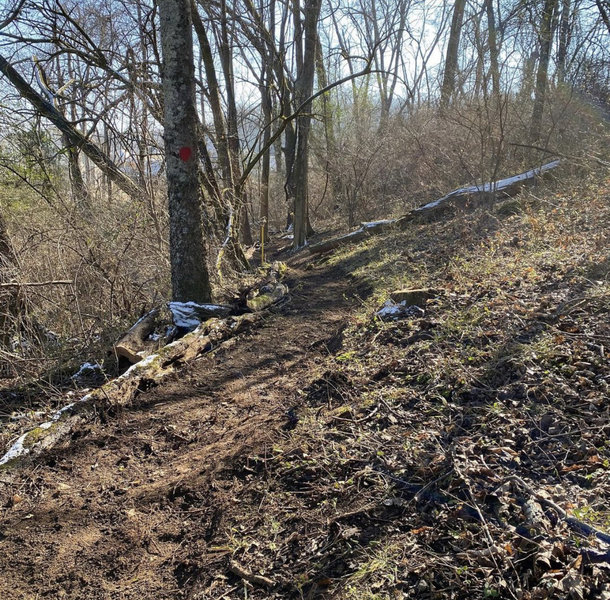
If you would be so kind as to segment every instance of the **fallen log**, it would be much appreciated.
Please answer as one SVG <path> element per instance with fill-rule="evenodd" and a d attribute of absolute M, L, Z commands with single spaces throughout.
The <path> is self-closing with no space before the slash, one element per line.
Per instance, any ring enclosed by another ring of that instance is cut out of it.
<path fill-rule="evenodd" d="M 82 424 L 93 419 L 96 414 L 107 412 L 110 408 L 128 405 L 134 400 L 139 391 L 161 383 L 187 363 L 218 346 L 221 342 L 242 332 L 263 318 L 260 313 L 222 319 L 211 319 L 187 335 L 134 364 L 122 375 L 86 395 L 79 400 L 64 407 L 52 415 L 50 420 L 21 435 L 0 459 L 0 471 L 9 469 L 19 464 L 24 458 L 36 456 L 68 439 L 73 432 Z"/>
<path fill-rule="evenodd" d="M 259 312 L 279 302 L 288 296 L 288 287 L 281 283 L 276 283 L 264 286 L 259 289 L 256 294 L 246 300 L 247 307 L 254 312 Z"/>
<path fill-rule="evenodd" d="M 492 199 L 505 198 L 517 194 L 523 187 L 532 183 L 549 171 L 559 166 L 560 161 L 556 160 L 542 166 L 514 176 L 493 182 L 456 189 L 441 198 L 414 209 L 399 218 L 374 222 L 361 223 L 360 228 L 348 234 L 308 246 L 309 251 L 313 254 L 318 254 L 326 252 L 346 244 L 362 241 L 370 236 L 382 233 L 393 227 L 405 227 L 410 223 L 423 216 L 431 216 L 435 213 L 439 212 L 449 204 L 471 199 L 478 196 Z"/>
<path fill-rule="evenodd" d="M 360 228 L 348 234 L 321 242 L 320 243 L 308 246 L 309 251 L 314 254 L 321 253 L 334 249 L 345 244 L 354 243 L 364 240 L 370 236 L 382 233 L 398 223 L 398 219 L 392 219 L 375 222 L 369 222 L 361 223 Z"/>
<path fill-rule="evenodd" d="M 154 330 L 157 324 L 157 319 L 160 312 L 158 308 L 155 308 L 139 319 L 115 344 L 113 349 L 117 359 L 124 358 L 132 364 L 134 364 L 145 358 L 142 354 L 144 349 L 153 344 L 147 344 L 147 339 Z"/>
<path fill-rule="evenodd" d="M 474 196 L 485 196 L 494 199 L 510 197 L 515 195 L 522 190 L 525 186 L 533 183 L 547 172 L 556 168 L 560 165 L 560 160 L 555 160 L 542 166 L 514 176 L 493 182 L 456 189 L 443 197 L 411 211 L 411 214 L 418 215 L 431 212 L 446 204 L 451 201 L 458 201 L 470 199 Z"/>
<path fill-rule="evenodd" d="M 52 415 L 50 420 L 21 435 L 0 459 L 0 471 L 13 467 L 25 457 L 36 456 L 68 439 L 71 433 L 77 430 L 80 424 L 94 419 L 97 414 L 106 412 L 111 408 L 130 404 L 140 391 L 163 382 L 185 364 L 212 350 L 225 340 L 235 336 L 262 320 L 264 316 L 264 309 L 286 298 L 288 294 L 288 287 L 279 282 L 285 270 L 283 263 L 274 263 L 256 283 L 243 290 L 244 297 L 232 306 L 207 304 L 170 302 L 167 307 L 155 308 L 138 320 L 131 328 L 114 346 L 116 354 L 134 363 L 122 375 L 87 394 L 76 402 L 71 403 Z M 253 302 L 252 308 L 246 307 L 246 298 Z M 254 311 L 242 314 L 246 310 Z"/>
<path fill-rule="evenodd" d="M 189 332 L 193 331 L 207 321 L 213 319 L 221 319 L 242 314 L 249 311 L 258 312 L 285 299 L 288 295 L 288 287 L 280 282 L 286 268 L 280 263 L 276 262 L 269 267 L 263 276 L 253 284 L 243 289 L 231 304 L 202 304 L 191 301 L 185 302 L 169 302 L 165 305 L 154 309 L 139 319 L 112 347 L 120 365 L 136 364 L 161 347 Z"/>

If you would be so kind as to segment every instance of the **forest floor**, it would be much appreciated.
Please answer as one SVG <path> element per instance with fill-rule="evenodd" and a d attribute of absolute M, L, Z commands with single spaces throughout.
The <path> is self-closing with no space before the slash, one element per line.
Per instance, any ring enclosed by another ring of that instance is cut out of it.
<path fill-rule="evenodd" d="M 0 475 L 0 597 L 4 599 L 114 599 L 447 598 L 610 598 L 610 253 L 610 179 L 600 179 L 583 187 L 535 189 L 494 206 L 461 211 L 435 223 L 421 224 L 316 258 L 303 252 L 287 259 L 290 300 L 272 310 L 260 326 L 229 340 L 189 365 L 169 382 L 139 394 L 132 406 L 101 416 L 61 447 Z M 397 321 L 384 321 L 374 315 L 394 289 L 422 287 L 436 290 L 419 313 Z"/>

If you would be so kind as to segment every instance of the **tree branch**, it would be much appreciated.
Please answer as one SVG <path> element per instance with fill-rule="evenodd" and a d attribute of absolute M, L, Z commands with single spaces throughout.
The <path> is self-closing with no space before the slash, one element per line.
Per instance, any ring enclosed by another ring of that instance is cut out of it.
<path fill-rule="evenodd" d="M 120 189 L 133 198 L 142 198 L 146 192 L 134 181 L 122 172 L 118 166 L 103 152 L 80 132 L 49 102 L 33 89 L 30 85 L 14 68 L 4 57 L 0 55 L 0 72 L 5 75 L 21 96 L 30 102 L 40 115 L 51 121 L 66 137 L 70 144 L 84 152 L 98 168 L 108 176 Z"/>
<path fill-rule="evenodd" d="M 253 169 L 260 160 L 264 154 L 275 142 L 283 132 L 289 123 L 297 118 L 308 105 L 316 99 L 334 88 L 359 77 L 373 73 L 377 73 L 379 71 L 371 69 L 372 57 L 368 59 L 367 64 L 364 69 L 356 73 L 348 75 L 322 88 L 302 102 L 300 106 L 289 116 L 281 117 L 282 122 L 278 128 L 267 142 L 248 164 L 244 169 L 242 176 L 238 183 L 238 187 L 242 187 Z M 269 127 L 271 123 L 265 126 Z"/>
<path fill-rule="evenodd" d="M 0 24 L 0 31 L 6 27 L 17 18 L 22 8 L 25 3 L 25 0 L 20 0 L 17 5 Z"/>
<path fill-rule="evenodd" d="M 16 282 L 0 283 L 0 288 L 27 287 L 38 287 L 54 285 L 73 285 L 75 281 L 69 280 L 52 280 L 54 281 L 36 282 Z"/>

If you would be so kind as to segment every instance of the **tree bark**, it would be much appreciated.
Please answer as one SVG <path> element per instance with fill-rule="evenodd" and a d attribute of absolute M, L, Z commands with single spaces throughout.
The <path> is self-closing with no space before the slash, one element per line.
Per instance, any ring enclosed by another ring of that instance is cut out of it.
<path fill-rule="evenodd" d="M 269 57 L 265 57 L 265 63 L 262 70 L 260 90 L 261 98 L 261 105 L 264 130 L 262 144 L 266 149 L 262 157 L 261 170 L 260 198 L 259 217 L 261 232 L 261 242 L 268 242 L 269 203 L 270 161 L 271 149 L 270 144 L 273 115 L 273 111 L 271 94 L 269 89 L 272 79 L 271 67 Z"/>
<path fill-rule="evenodd" d="M 607 0 L 596 0 L 596 4 L 600 13 L 600 15 L 609 33 L 610 33 L 610 2 Z"/>
<path fill-rule="evenodd" d="M 202 229 L 201 191 L 198 175 L 198 120 L 196 110 L 191 11 L 190 0 L 159 0 L 160 31 L 163 59 L 164 131 L 170 224 L 170 253 L 172 288 L 172 297 L 174 301 L 210 302 L 211 294 Z"/>
<path fill-rule="evenodd" d="M 558 0 L 545 0 L 541 21 L 539 34 L 540 46 L 540 52 L 539 63 L 536 78 L 536 83 L 534 105 L 532 116 L 530 134 L 530 139 L 531 143 L 536 143 L 540 139 L 542 127 L 542 121 L 546 97 L 548 78 L 548 70 L 553 37 L 553 27 L 554 15 L 558 4 Z"/>
<path fill-rule="evenodd" d="M 15 321 L 18 320 L 23 309 L 23 303 L 20 293 L 19 287 L 12 287 L 8 289 L 0 289 L 0 304 L 3 306 L 0 309 L 0 346 L 8 347 L 14 328 Z M 0 283 L 6 283 L 12 279 L 12 272 L 16 264 L 16 259 L 2 215 L 0 215 Z"/>
<path fill-rule="evenodd" d="M 499 103 L 500 97 L 500 79 L 499 52 L 497 38 L 496 20 L 494 11 L 493 0 L 485 0 L 485 5 L 487 17 L 488 31 L 488 40 L 490 60 L 490 69 L 492 81 L 492 94 L 495 101 Z"/>
<path fill-rule="evenodd" d="M 141 318 L 118 340 L 114 346 L 114 352 L 118 360 L 122 357 L 130 363 L 134 364 L 142 360 L 143 356 L 138 354 L 145 348 L 147 338 L 154 329 L 159 315 L 159 309 L 155 308 Z M 154 346 L 151 342 L 150 347 Z"/>
<path fill-rule="evenodd" d="M 442 109 L 448 106 L 455 91 L 455 81 L 458 64 L 458 55 L 465 5 L 465 0 L 456 0 L 454 6 L 449 38 L 446 55 L 440 103 Z"/>
<path fill-rule="evenodd" d="M 293 247 L 299 248 L 305 245 L 308 231 L 308 213 L 307 208 L 308 186 L 309 135 L 311 123 L 311 101 L 305 102 L 312 96 L 315 70 L 315 62 L 317 31 L 317 27 L 321 6 L 321 0 L 307 0 L 304 7 L 305 17 L 303 26 L 304 34 L 304 47 L 302 67 L 301 72 L 295 87 L 295 97 L 297 106 L 303 105 L 301 114 L 297 119 L 297 140 L 294 167 L 294 230 Z M 300 42 L 296 45 L 300 47 Z"/>
<path fill-rule="evenodd" d="M 562 0 L 559 37 L 559 44 L 557 52 L 557 76 L 559 84 L 563 82 L 565 78 L 566 66 L 567 52 L 570 41 L 571 33 L 570 18 L 571 4 L 571 0 Z"/>

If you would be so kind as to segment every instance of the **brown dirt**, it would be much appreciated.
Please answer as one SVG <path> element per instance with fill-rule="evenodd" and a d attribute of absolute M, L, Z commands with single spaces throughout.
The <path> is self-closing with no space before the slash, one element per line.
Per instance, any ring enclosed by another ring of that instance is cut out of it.
<path fill-rule="evenodd" d="M 6 600 L 21 598 L 155 599 L 192 597 L 192 584 L 206 557 L 227 561 L 227 549 L 213 547 L 228 537 L 232 507 L 241 500 L 232 494 L 230 471 L 234 462 L 254 453 L 263 455 L 292 423 L 291 409 L 316 366 L 328 352 L 326 345 L 344 322 L 351 300 L 346 299 L 348 283 L 341 269 L 306 269 L 304 258 L 293 260 L 289 277 L 291 301 L 271 313 L 261 327 L 221 345 L 218 349 L 194 362 L 169 383 L 140 395 L 135 404 L 119 414 L 108 414 L 79 434 L 68 446 L 43 457 L 0 484 L 1 523 L 0 528 L 0 597 Z"/>
<path fill-rule="evenodd" d="M 610 443 L 609 283 L 610 179 L 569 190 L 526 195 L 492 213 L 483 207 L 441 221 L 379 236 L 306 266 L 307 257 L 292 259 L 292 301 L 274 310 L 260 328 L 238 337 L 193 364 L 171 382 L 140 395 L 132 406 L 101 418 L 59 450 L 12 474 L 0 475 L 0 506 L 5 513 L 0 529 L 0 598 L 45 598 L 238 600 L 327 599 L 359 600 L 610 599 Z M 390 291 L 404 287 L 431 287 L 439 291 L 420 314 L 392 323 L 373 316 Z M 369 296 L 362 305 L 349 297 Z"/>

